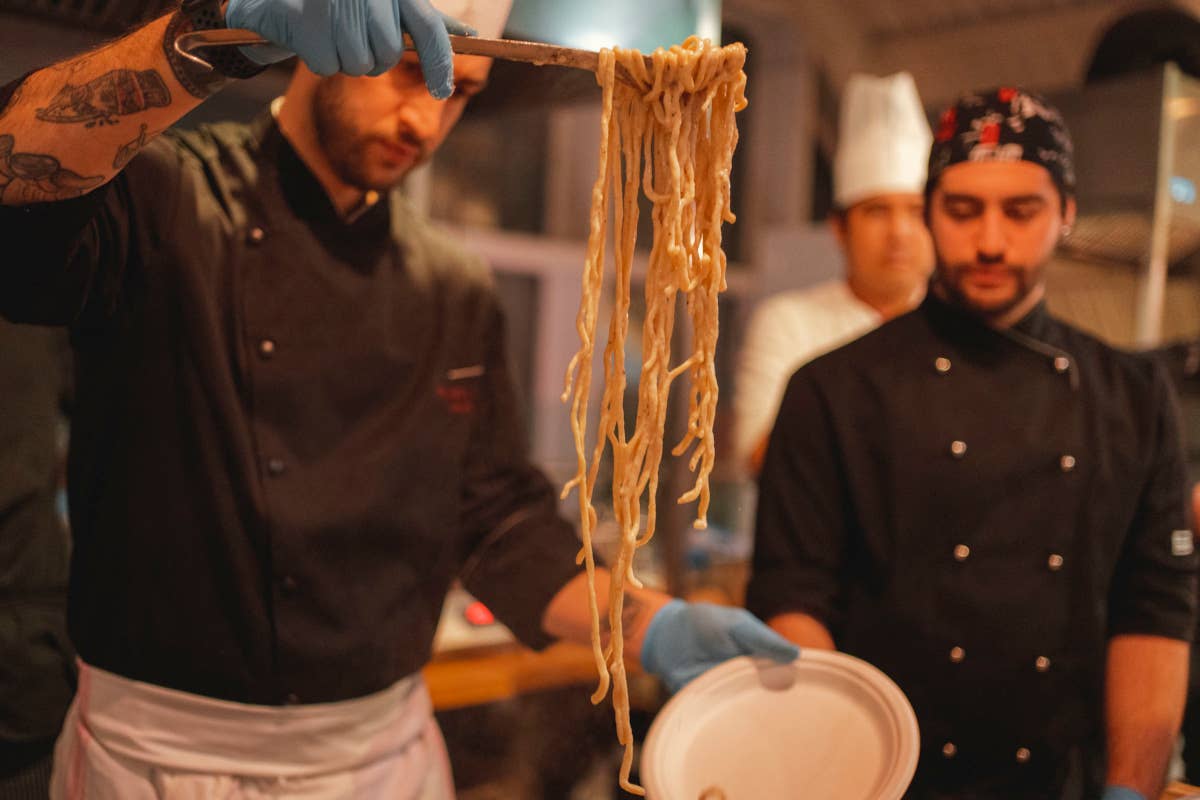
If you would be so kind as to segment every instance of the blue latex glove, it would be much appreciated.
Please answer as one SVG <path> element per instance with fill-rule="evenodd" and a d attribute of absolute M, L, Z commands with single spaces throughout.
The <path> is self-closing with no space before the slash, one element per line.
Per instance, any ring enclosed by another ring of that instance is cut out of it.
<path fill-rule="evenodd" d="M 774 632 L 746 610 L 703 603 L 692 604 L 676 599 L 661 608 L 650 621 L 642 646 L 641 662 L 645 669 L 661 678 L 671 691 L 675 692 L 707 670 L 728 659 L 743 655 L 768 657 L 781 662 L 791 662 L 799 656 L 799 648 Z"/>
<path fill-rule="evenodd" d="M 441 100 L 453 92 L 453 56 L 447 33 L 473 35 L 474 31 L 460 22 L 440 13 L 426 0 L 230 0 L 225 13 L 226 24 L 232 28 L 246 28 L 259 34 L 279 46 L 254 46 L 242 48 L 247 57 L 261 64 L 272 63 L 295 54 L 316 74 L 380 75 L 396 65 L 404 52 L 403 33 L 412 35 L 430 93 Z"/>
<path fill-rule="evenodd" d="M 1146 800 L 1144 796 L 1138 792 L 1128 787 L 1108 785 L 1105 788 L 1100 800 Z"/>

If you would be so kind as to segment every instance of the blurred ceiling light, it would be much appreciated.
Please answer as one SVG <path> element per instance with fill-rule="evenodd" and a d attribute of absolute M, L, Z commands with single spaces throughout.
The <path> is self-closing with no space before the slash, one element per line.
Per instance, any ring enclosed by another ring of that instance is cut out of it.
<path fill-rule="evenodd" d="M 644 52 L 680 43 L 693 34 L 719 41 L 721 0 L 608 0 L 602 4 L 591 0 L 516 0 L 507 30 L 508 36 L 595 50 L 607 47 L 634 48 Z"/>

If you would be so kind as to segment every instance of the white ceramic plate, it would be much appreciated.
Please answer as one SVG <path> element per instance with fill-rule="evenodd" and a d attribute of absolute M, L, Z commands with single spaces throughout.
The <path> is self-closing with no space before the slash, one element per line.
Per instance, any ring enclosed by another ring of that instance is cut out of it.
<path fill-rule="evenodd" d="M 795 798 L 851 800 L 899 800 L 913 777 L 919 754 L 919 733 L 913 709 L 899 687 L 877 668 L 857 658 L 834 652 L 804 650 L 797 661 L 784 665 L 741 657 L 716 667 L 690 683 L 664 706 L 652 725 L 642 752 L 640 774 L 650 800 L 757 800 Z"/>

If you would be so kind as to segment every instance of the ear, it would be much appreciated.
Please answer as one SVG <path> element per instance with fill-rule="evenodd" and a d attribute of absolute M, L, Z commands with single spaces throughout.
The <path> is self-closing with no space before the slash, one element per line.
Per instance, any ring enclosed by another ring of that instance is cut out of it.
<path fill-rule="evenodd" d="M 1063 225 L 1068 228 L 1073 228 L 1076 221 L 1077 213 L 1077 204 L 1074 196 L 1070 196 L 1066 198 L 1063 213 Z"/>
<path fill-rule="evenodd" d="M 846 217 L 845 212 L 835 210 L 830 213 L 827 218 L 827 223 L 837 239 L 840 247 L 845 249 L 847 242 Z"/>

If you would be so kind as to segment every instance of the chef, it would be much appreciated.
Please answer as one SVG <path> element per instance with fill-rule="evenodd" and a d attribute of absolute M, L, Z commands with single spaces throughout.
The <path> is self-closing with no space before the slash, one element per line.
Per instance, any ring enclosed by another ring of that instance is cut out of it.
<path fill-rule="evenodd" d="M 845 255 L 845 275 L 812 287 L 784 292 L 766 299 L 750 319 L 739 361 L 735 397 L 735 445 L 739 461 L 755 474 L 761 466 L 767 439 L 789 376 L 802 364 L 862 335 L 885 321 L 914 308 L 923 296 L 933 263 L 932 247 L 923 217 L 927 154 L 932 136 L 913 80 L 907 72 L 884 77 L 852 74 L 843 95 L 838 145 L 834 166 L 834 210 L 828 219 Z"/>
<path fill-rule="evenodd" d="M 315 800 L 444 800 L 454 795 L 446 755 L 421 677 L 446 589 L 456 576 L 528 645 L 541 647 L 556 637 L 589 640 L 589 595 L 574 558 L 580 541 L 557 512 L 556 492 L 529 461 L 505 354 L 504 319 L 485 267 L 415 213 L 393 188 L 439 145 L 488 76 L 489 60 L 452 54 L 446 25 L 499 35 L 509 8 L 502 0 L 445 0 L 438 9 L 463 17 L 449 22 L 425 0 L 231 0 L 224 12 L 210 0 L 189 0 L 178 10 L 98 50 L 40 70 L 0 90 L 0 311 L 12 320 L 69 327 L 77 366 L 69 486 L 74 537 L 68 605 L 69 630 L 81 659 L 78 691 L 57 743 L 52 798 L 306 797 Z M 625 608 L 629 656 L 675 688 L 724 658 L 748 652 L 794 659 L 797 650 L 742 610 L 690 604 L 635 589 Z M 301 58 L 285 95 L 252 125 L 224 124 L 182 134 L 157 135 L 220 88 L 294 52 Z M 264 49 L 205 51 L 212 72 L 181 58 L 172 46 L 178 34 L 229 25 L 253 29 L 275 44 Z M 404 51 L 405 32 L 416 42 L 416 54 Z"/>
<path fill-rule="evenodd" d="M 1044 300 L 1047 264 L 1075 215 L 1072 145 L 1059 113 L 1037 95 L 1004 88 L 961 97 L 942 117 L 928 163 L 927 214 L 938 259 L 929 295 L 918 309 L 798 370 L 791 379 L 769 444 L 762 475 L 748 607 L 802 647 L 836 647 L 883 668 L 909 696 L 920 722 L 922 749 L 912 798 L 1095 798 L 1156 798 L 1182 713 L 1195 608 L 1195 568 L 1177 415 L 1167 375 L 1148 358 L 1118 352 L 1048 314 Z"/>

